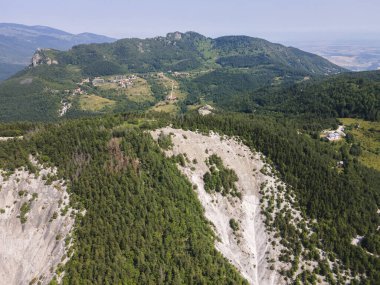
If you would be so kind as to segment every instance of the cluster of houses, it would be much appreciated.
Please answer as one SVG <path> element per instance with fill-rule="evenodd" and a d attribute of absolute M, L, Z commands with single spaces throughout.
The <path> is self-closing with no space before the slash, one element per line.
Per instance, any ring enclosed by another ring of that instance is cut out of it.
<path fill-rule="evenodd" d="M 137 76 L 133 75 L 129 76 L 119 75 L 118 76 L 114 76 L 113 79 L 109 80 L 105 80 L 105 79 L 98 77 L 93 78 L 95 79 L 90 80 L 90 78 L 85 78 L 80 81 L 82 82 L 77 82 L 78 86 L 76 89 L 72 90 L 67 89 L 63 91 L 67 94 L 78 95 L 86 95 L 87 93 L 86 91 L 82 89 L 82 86 L 87 83 L 91 83 L 94 86 L 98 86 L 103 84 L 107 82 L 113 83 L 117 83 L 118 85 L 119 86 L 123 88 L 127 88 L 127 86 L 132 86 L 133 84 L 133 80 L 137 80 Z M 55 92 L 60 92 L 57 90 L 47 90 L 54 93 Z"/>
<path fill-rule="evenodd" d="M 93 86 L 98 86 L 103 84 L 107 82 L 110 83 L 116 83 L 119 87 L 126 88 L 133 85 L 133 81 L 137 79 L 137 76 L 133 75 L 128 76 L 122 75 L 116 75 L 118 76 L 114 76 L 113 79 L 107 80 L 104 79 L 99 77 L 95 77 L 92 81 Z"/>
<path fill-rule="evenodd" d="M 133 81 L 137 79 L 137 76 L 133 75 L 129 76 L 118 75 L 120 76 L 115 76 L 113 80 L 110 81 L 113 83 L 117 83 L 118 85 L 119 86 L 123 88 L 128 88 L 126 87 L 131 86 L 133 85 Z"/>

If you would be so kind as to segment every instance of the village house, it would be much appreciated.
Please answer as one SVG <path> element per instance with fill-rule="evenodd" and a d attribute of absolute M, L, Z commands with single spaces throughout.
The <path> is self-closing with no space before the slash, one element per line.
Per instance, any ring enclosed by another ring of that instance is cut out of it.
<path fill-rule="evenodd" d="M 169 101 L 174 101 L 178 99 L 175 95 L 174 96 L 172 92 L 170 95 L 166 96 L 166 100 Z"/>
<path fill-rule="evenodd" d="M 341 139 L 341 135 L 339 133 L 335 132 L 331 133 L 329 133 L 326 138 L 330 141 L 335 141 Z"/>
<path fill-rule="evenodd" d="M 105 80 L 101 78 L 97 77 L 96 78 L 92 80 L 92 84 L 95 86 L 97 86 L 105 83 Z"/>
<path fill-rule="evenodd" d="M 126 77 L 128 76 L 122 75 L 116 75 L 118 76 L 114 76 L 113 80 L 111 80 L 108 82 L 115 83 L 120 87 L 125 88 L 126 88 L 133 85 L 133 80 L 137 79 L 137 76 L 133 75 Z"/>

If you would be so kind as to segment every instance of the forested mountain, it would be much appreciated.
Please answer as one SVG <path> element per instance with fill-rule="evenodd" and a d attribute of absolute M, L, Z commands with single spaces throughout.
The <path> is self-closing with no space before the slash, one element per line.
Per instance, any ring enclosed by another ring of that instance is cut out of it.
<path fill-rule="evenodd" d="M 69 214 L 75 221 L 74 229 L 67 236 L 57 235 L 56 240 L 64 240 L 66 247 L 55 268 L 49 268 L 57 277 L 50 284 L 56 284 L 62 276 L 62 284 L 248 284 L 261 284 L 258 252 L 262 251 L 264 270 L 280 275 L 281 284 L 380 284 L 380 215 L 380 174 L 367 159 L 377 158 L 378 124 L 373 122 L 359 132 L 357 122 L 347 125 L 347 136 L 339 141 L 329 142 L 320 135 L 323 129 L 337 129 L 338 117 L 356 117 L 374 121 L 380 120 L 380 72 L 350 73 L 315 55 L 260 39 L 243 36 L 229 36 L 212 39 L 193 32 L 176 33 L 150 39 L 125 39 L 110 43 L 77 45 L 65 52 L 52 48 L 35 51 L 32 65 L 0 84 L 0 175 L 10 194 L 14 183 L 20 183 L 19 170 L 33 172 L 40 183 L 67 190 L 70 202 L 56 201 L 60 208 L 46 222 Z M 241 203 L 243 215 L 253 205 L 262 228 L 246 226 L 241 220 L 257 220 L 251 217 L 227 219 L 220 228 L 205 217 L 218 206 L 232 211 Z M 236 253 L 245 233 L 253 229 L 269 235 L 243 256 L 236 263 L 253 264 L 250 276 L 222 253 L 229 252 Z M 12 194 L 20 212 L 16 220 L 27 224 L 28 213 L 38 195 L 27 197 L 24 189 Z M 186 147 L 191 149 L 196 143 L 202 145 L 203 162 L 187 156 Z M 0 210 L 0 221 L 5 221 L 11 213 L 11 205 L 5 203 Z M 361 160 L 360 151 L 365 145 L 372 155 Z M 175 154 L 172 134 L 183 148 Z M 238 171 L 231 165 L 237 156 L 242 159 Z M 51 169 L 48 175 L 36 168 L 38 164 Z M 226 139 L 223 157 L 218 155 L 218 148 Z M 241 152 L 230 154 L 232 140 Z M 35 283 L 45 278 L 42 274 L 27 282 Z M 190 141 L 185 130 L 197 137 L 198 141 Z M 230 233 L 227 239 L 217 234 L 219 230 Z M 201 116 L 199 110 L 204 107 L 211 115 Z M 164 135 L 162 128 L 169 125 L 173 128 Z M 242 192 L 243 184 L 254 192 Z M 359 142 L 366 136 L 370 137 L 364 145 Z M 213 146 L 206 143 L 206 137 L 215 142 Z M 68 36 L 55 31 L 46 31 L 64 37 Z M 207 168 L 200 176 L 194 171 Z M 175 134 L 169 132 L 175 128 L 182 130 Z"/>
<path fill-rule="evenodd" d="M 53 49 L 38 50 L 33 57 L 33 65 L 17 74 L 0 85 L 0 98 L 2 102 L 0 109 L 0 120 L 8 121 L 25 119 L 43 121 L 57 119 L 63 104 L 71 107 L 66 116 L 83 115 L 90 112 L 80 107 L 81 96 L 70 96 L 85 78 L 89 78 L 90 82 L 82 93 L 101 97 L 102 102 L 108 102 L 114 107 L 100 108 L 95 112 L 112 112 L 138 110 L 146 110 L 157 104 L 166 104 L 161 100 L 170 93 L 170 80 L 174 83 L 178 80 L 178 88 L 184 91 L 174 109 L 185 110 L 187 105 L 198 102 L 202 97 L 213 100 L 218 104 L 213 95 L 216 91 L 222 100 L 231 100 L 236 97 L 241 97 L 242 92 L 249 93 L 263 87 L 291 84 L 304 78 L 317 77 L 346 71 L 315 55 L 293 48 L 271 43 L 261 39 L 242 36 L 231 36 L 212 39 L 193 32 L 181 33 L 170 33 L 165 37 L 159 37 L 148 39 L 123 39 L 113 43 L 78 45 L 67 51 L 60 51 Z M 107 85 L 107 92 L 91 83 L 95 76 L 106 82 L 114 81 L 114 77 L 135 74 L 147 81 L 145 90 L 149 90 L 149 100 L 132 100 L 123 96 L 115 96 L 121 92 L 117 85 Z M 164 72 L 168 82 L 165 87 L 151 77 L 160 74 Z M 185 84 L 185 79 L 192 79 L 196 86 Z M 231 105 L 239 105 L 241 101 L 237 100 Z M 20 103 L 29 101 L 37 102 L 32 104 Z"/>
<path fill-rule="evenodd" d="M 356 117 L 374 121 L 380 121 L 380 71 L 373 71 L 371 72 L 349 73 L 331 77 L 323 80 L 318 80 L 295 85 L 277 92 L 272 92 L 268 89 L 262 90 L 256 100 L 263 106 L 272 110 L 277 111 L 294 114 L 302 114 L 311 113 L 318 116 L 337 117 Z"/>
<path fill-rule="evenodd" d="M 296 208 L 313 222 L 309 225 L 312 229 L 311 236 L 294 227 L 287 220 L 286 212 L 272 224 L 292 255 L 304 248 L 304 254 L 291 261 L 285 252 L 282 258 L 288 263 L 296 266 L 300 258 L 304 258 L 317 267 L 310 272 L 308 266 L 299 272 L 277 268 L 291 284 L 314 284 L 323 282 L 315 276 L 323 276 L 323 281 L 332 284 L 378 284 L 380 273 L 378 226 L 380 222 L 377 212 L 380 204 L 379 173 L 362 165 L 343 149 L 337 152 L 324 142 L 310 139 L 306 129 L 288 118 L 239 114 L 226 114 L 203 117 L 192 115 L 174 117 L 158 115 L 121 115 L 90 119 L 70 120 L 56 124 L 42 125 L 24 124 L 0 125 L 1 135 L 25 135 L 23 140 L 0 142 L 0 168 L 4 171 L 1 175 L 10 175 L 19 167 L 24 166 L 31 171 L 35 171 L 27 156 L 32 153 L 43 163 L 58 167 L 56 178 L 65 180 L 70 194 L 70 206 L 79 210 L 72 238 L 73 246 L 69 252 L 70 260 L 56 269 L 58 275 L 65 270 L 63 284 L 111 284 L 120 283 L 143 284 L 245 284 L 243 280 L 231 264 L 214 249 L 212 227 L 203 216 L 203 211 L 191 185 L 176 167 L 176 163 L 192 166 L 190 161 L 165 158 L 161 150 L 146 131 L 170 124 L 177 128 L 191 129 L 206 133 L 211 130 L 231 136 L 239 136 L 252 150 L 261 152 L 272 166 L 278 179 L 285 181 L 295 194 Z M 355 245 L 350 242 L 357 236 L 365 237 L 363 243 Z M 335 167 L 338 160 L 346 161 L 343 170 Z M 320 259 L 318 249 L 323 250 L 326 259 Z M 262 215 L 269 215 L 270 210 L 262 209 Z M 330 267 L 328 261 L 336 265 Z"/>
<path fill-rule="evenodd" d="M 82 66 L 85 74 L 97 76 L 117 73 L 121 70 L 128 70 L 132 72 L 165 71 L 185 71 L 206 66 L 215 67 L 219 65 L 226 67 L 244 68 L 261 66 L 272 67 L 282 70 L 289 70 L 318 75 L 323 74 L 332 74 L 344 71 L 345 70 L 318 56 L 293 48 L 289 48 L 278 44 L 274 44 L 261 39 L 242 36 L 223 37 L 215 39 L 208 38 L 194 32 L 180 33 L 170 33 L 165 37 L 158 37 L 150 39 L 123 39 L 111 44 L 93 45 L 84 45 L 76 46 L 67 53 L 57 53 L 57 60 L 63 63 Z"/>
<path fill-rule="evenodd" d="M 116 40 L 105 36 L 88 33 L 83 33 L 76 35 L 52 28 L 43 26 L 29 26 L 17 24 L 5 23 L 0 23 L 0 81 L 9 77 L 29 64 L 34 51 L 38 48 L 52 48 L 60 50 L 67 50 L 73 46 L 78 44 L 110 42 Z"/>
<path fill-rule="evenodd" d="M 380 71 L 347 73 L 321 78 L 305 79 L 295 83 L 284 78 L 281 85 L 275 84 L 271 81 L 265 81 L 265 78 L 255 78 L 248 72 L 241 72 L 231 73 L 220 70 L 209 73 L 190 80 L 183 80 L 189 94 L 187 99 L 189 104 L 199 102 L 199 98 L 204 98 L 227 110 L 252 113 L 253 112 L 279 112 L 293 115 L 308 114 L 325 117 L 357 117 L 369 120 L 380 120 Z"/>
<path fill-rule="evenodd" d="M 345 70 L 335 65 L 316 55 L 302 51 L 296 48 L 288 47 L 278 44 L 274 44 L 265 40 L 243 36 L 226 36 L 215 39 L 213 46 L 220 56 L 217 61 L 217 62 L 223 66 L 248 68 L 259 65 L 273 65 L 279 69 L 286 68 L 300 73 L 321 74 L 333 74 Z"/>

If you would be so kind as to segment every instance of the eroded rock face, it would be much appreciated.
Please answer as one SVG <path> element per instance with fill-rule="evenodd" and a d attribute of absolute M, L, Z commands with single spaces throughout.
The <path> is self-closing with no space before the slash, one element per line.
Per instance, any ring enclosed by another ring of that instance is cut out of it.
<path fill-rule="evenodd" d="M 164 152 L 168 157 L 181 155 L 184 157 L 177 166 L 193 185 L 200 201 L 204 208 L 206 217 L 211 223 L 217 238 L 215 246 L 238 270 L 247 280 L 250 284 L 260 285 L 293 284 L 300 282 L 302 274 L 307 274 L 318 284 L 331 284 L 327 276 L 323 276 L 316 272 L 322 262 L 332 270 L 337 267 L 347 284 L 352 279 L 350 272 L 345 269 L 337 258 L 332 258 L 316 244 L 313 250 L 313 257 L 310 248 L 303 247 L 302 240 L 307 244 L 312 244 L 313 228 L 317 227 L 317 221 L 308 219 L 299 209 L 297 198 L 291 187 L 280 180 L 271 166 L 265 162 L 265 157 L 260 153 L 254 153 L 245 145 L 236 138 L 231 138 L 211 132 L 207 135 L 195 132 L 166 127 L 152 132 L 153 138 L 157 140 L 160 135 L 171 136 L 172 148 Z M 242 197 L 240 198 L 228 194 L 224 196 L 219 192 L 205 191 L 204 175 L 212 169 L 206 162 L 214 154 L 220 158 L 224 167 L 234 171 L 239 180 L 235 184 Z M 288 229 L 294 235 L 286 235 L 281 232 L 281 225 Z M 335 273 L 331 273 L 329 277 L 335 280 L 341 278 Z"/>
<path fill-rule="evenodd" d="M 23 169 L 19 169 L 13 174 L 8 177 L 0 171 L 0 183 L 1 187 L 0 198 L 0 284 L 28 284 L 32 281 L 39 281 L 43 284 L 48 284 L 55 275 L 58 264 L 67 262 L 65 243 L 65 238 L 68 237 L 74 223 L 72 211 L 69 207 L 69 196 L 62 181 L 47 182 L 46 177 L 55 174 L 56 169 L 49 168 L 40 170 L 38 175 L 32 174 Z"/>
<path fill-rule="evenodd" d="M 274 183 L 275 178 L 263 174 L 259 171 L 264 165 L 258 154 L 254 154 L 244 145 L 233 139 L 224 139 L 215 133 L 208 136 L 197 133 L 169 128 L 165 128 L 153 132 L 152 136 L 156 139 L 161 132 L 167 135 L 172 134 L 173 149 L 166 152 L 167 156 L 186 154 L 188 161 L 187 166 L 180 168 L 196 188 L 199 199 L 205 210 L 205 216 L 214 226 L 214 230 L 217 236 L 216 247 L 239 271 L 251 284 L 265 285 L 270 284 L 286 284 L 283 278 L 275 269 L 280 264 L 275 264 L 271 270 L 272 263 L 267 261 L 279 259 L 279 248 L 271 246 L 270 241 L 275 239 L 266 230 L 260 207 L 260 186 L 262 182 L 267 181 Z M 237 187 L 242 194 L 242 198 L 223 196 L 219 193 L 206 193 L 204 186 L 203 175 L 210 169 L 204 161 L 212 154 L 218 155 L 223 161 L 224 166 L 235 171 L 238 177 Z M 230 225 L 231 218 L 238 222 L 239 230 L 234 232 Z"/>
<path fill-rule="evenodd" d="M 211 112 L 215 109 L 213 107 L 209 105 L 206 105 L 198 109 L 198 113 L 203 116 L 208 115 L 213 113 Z"/>

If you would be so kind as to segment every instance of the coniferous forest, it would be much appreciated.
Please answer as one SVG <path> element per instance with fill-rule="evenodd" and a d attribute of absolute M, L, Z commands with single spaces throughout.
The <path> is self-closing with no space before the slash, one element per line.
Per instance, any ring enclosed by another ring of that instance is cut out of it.
<path fill-rule="evenodd" d="M 379 164 L 380 78 L 380 71 L 352 73 L 318 56 L 296 49 L 245 36 L 230 36 L 213 39 L 193 32 L 181 33 L 177 32 L 150 39 L 123 39 L 113 43 L 78 45 L 67 51 L 43 49 L 35 53 L 40 62 L 21 71 L 0 84 L 0 170 L 5 179 L 23 167 L 34 174 L 40 170 L 29 159 L 30 154 L 44 165 L 57 167 L 58 172 L 45 183 L 64 180 L 70 197 L 70 207 L 76 210 L 74 231 L 66 240 L 68 261 L 63 257 L 56 271 L 63 279 L 54 278 L 50 284 L 228 284 L 248 284 L 241 273 L 215 247 L 215 225 L 207 220 L 195 188 L 177 167 L 186 167 L 187 157 L 181 154 L 168 158 L 163 151 L 172 149 L 171 136 L 160 132 L 156 142 L 149 132 L 165 126 L 207 134 L 211 131 L 241 141 L 261 158 L 266 167 L 254 173 L 264 172 L 284 184 L 275 186 L 279 192 L 294 193 L 294 207 L 310 224 L 309 234 L 299 233 L 286 217 L 275 217 L 274 223 L 278 230 L 277 235 L 288 241 L 286 251 L 306 249 L 313 265 L 296 274 L 299 258 L 284 260 L 297 265 L 282 271 L 290 284 L 316 284 L 320 275 L 330 284 L 380 284 L 380 179 Z M 202 176 L 206 193 L 238 201 L 243 195 L 236 186 L 239 176 L 214 153 L 198 164 L 205 163 L 206 171 Z M 346 135 L 338 141 L 328 141 L 327 132 L 334 132 L 345 119 Z M 237 239 L 241 229 L 238 219 L 229 219 L 228 227 Z M 27 203 L 19 220 L 26 221 Z M 333 265 L 319 259 L 320 255 L 326 255 Z M 355 237 L 361 237 L 360 243 L 352 244 Z M 271 216 L 262 208 L 262 216 Z M 275 237 L 269 246 L 276 244 Z"/>
<path fill-rule="evenodd" d="M 172 123 L 176 127 L 204 131 L 212 130 L 228 135 L 238 135 L 251 149 L 260 151 L 265 155 L 283 180 L 290 185 L 297 195 L 302 212 L 319 222 L 313 230 L 318 237 L 314 242 L 328 253 L 341 260 L 345 267 L 356 273 L 366 276 L 363 280 L 353 281 L 359 284 L 376 284 L 380 278 L 380 261 L 377 256 L 379 235 L 377 229 L 380 221 L 376 213 L 380 200 L 380 174 L 374 170 L 367 168 L 343 150 L 336 152 L 327 143 L 311 138 L 314 126 L 305 126 L 301 135 L 299 131 L 301 126 L 297 120 L 251 115 L 224 114 L 205 117 L 190 114 L 185 116 L 152 115 L 141 117 L 137 115 L 122 115 L 72 120 L 55 124 L 11 124 L 1 125 L 2 132 L 25 134 L 25 139 L 0 143 L 0 167 L 10 173 L 20 166 L 26 166 L 33 172 L 33 166 L 28 164 L 28 153 L 36 154 L 43 163 L 57 166 L 59 170 L 57 175 L 67 181 L 72 206 L 81 211 L 85 209 L 85 215 L 78 214 L 74 232 L 73 256 L 68 263 L 57 270 L 65 272 L 63 284 L 174 284 L 241 284 L 245 282 L 233 267 L 213 247 L 214 237 L 210 226 L 203 216 L 203 211 L 190 183 L 180 174 L 173 160 L 166 159 L 159 147 L 144 130 L 152 129 Z M 351 246 L 351 240 L 354 235 L 368 236 L 361 246 Z M 339 159 L 347 163 L 340 173 L 334 166 Z M 144 123 L 136 124 L 143 119 Z"/>

